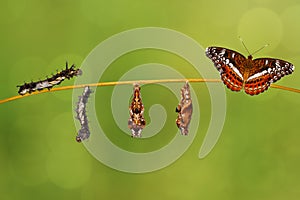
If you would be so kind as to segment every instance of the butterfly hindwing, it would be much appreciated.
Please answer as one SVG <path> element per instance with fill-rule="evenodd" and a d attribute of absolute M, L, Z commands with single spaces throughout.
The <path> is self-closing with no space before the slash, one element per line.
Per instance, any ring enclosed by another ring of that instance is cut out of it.
<path fill-rule="evenodd" d="M 270 74 L 266 73 L 266 71 L 261 71 L 263 72 L 259 72 L 251 77 L 248 78 L 244 85 L 244 89 L 247 94 L 252 95 L 257 95 L 263 92 L 268 89 L 270 85 L 270 81 L 271 79 Z"/>
<path fill-rule="evenodd" d="M 221 78 L 223 82 L 227 87 L 233 91 L 240 91 L 242 89 L 243 85 L 243 80 L 227 65 L 223 65 L 225 66 L 222 66 L 222 72 L 220 74 Z"/>

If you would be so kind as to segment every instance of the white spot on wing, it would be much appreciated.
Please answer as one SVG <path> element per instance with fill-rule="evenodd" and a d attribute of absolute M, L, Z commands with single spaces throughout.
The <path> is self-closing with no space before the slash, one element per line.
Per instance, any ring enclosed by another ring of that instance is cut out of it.
<path fill-rule="evenodd" d="M 220 51 L 220 56 L 223 57 L 225 53 L 226 49 L 222 49 L 221 53 Z"/>
<path fill-rule="evenodd" d="M 274 70 L 271 68 L 266 69 L 268 70 L 268 73 L 270 73 Z"/>
<path fill-rule="evenodd" d="M 269 61 L 266 59 L 265 61 L 265 65 L 267 65 Z"/>
<path fill-rule="evenodd" d="M 277 69 L 280 69 L 281 65 L 280 67 L 280 63 L 279 60 L 276 60 L 275 65 Z"/>
<path fill-rule="evenodd" d="M 238 69 L 231 63 L 230 64 L 232 65 L 229 65 L 238 76 L 243 80 L 244 80 L 242 75 Z"/>
<path fill-rule="evenodd" d="M 252 79 L 257 78 L 264 75 L 268 73 L 265 69 L 264 71 L 257 73 L 251 76 L 247 79 L 247 81 Z"/>

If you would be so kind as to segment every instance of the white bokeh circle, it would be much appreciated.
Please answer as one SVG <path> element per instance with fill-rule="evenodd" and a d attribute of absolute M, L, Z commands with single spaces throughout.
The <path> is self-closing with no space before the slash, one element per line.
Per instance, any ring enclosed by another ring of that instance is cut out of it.
<path fill-rule="evenodd" d="M 279 15 L 270 9 L 264 8 L 255 8 L 246 12 L 241 18 L 238 27 L 238 34 L 246 43 L 250 53 L 252 53 L 259 48 L 266 44 L 270 44 L 269 48 L 264 49 L 265 52 L 269 52 L 277 48 L 281 41 L 282 37 L 283 28 L 282 27 L 282 23 Z"/>
<path fill-rule="evenodd" d="M 284 26 L 283 27 L 284 32 L 283 33 L 282 45 L 290 51 L 297 54 L 300 52 L 299 47 L 300 43 L 299 41 L 300 27 L 299 22 L 300 4 L 296 4 L 298 5 L 291 6 L 287 8 L 282 12 L 281 17 Z"/>

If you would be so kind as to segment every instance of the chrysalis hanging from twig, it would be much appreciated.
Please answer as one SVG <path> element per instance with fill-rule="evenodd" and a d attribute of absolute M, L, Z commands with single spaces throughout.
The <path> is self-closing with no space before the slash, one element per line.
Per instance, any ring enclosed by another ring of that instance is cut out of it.
<path fill-rule="evenodd" d="M 49 78 L 47 78 L 43 80 L 37 81 L 35 82 L 25 83 L 22 85 L 18 85 L 19 89 L 18 93 L 21 95 L 25 95 L 26 93 L 30 93 L 29 94 L 36 91 L 40 91 L 46 88 L 49 90 L 54 86 L 59 84 L 66 79 L 69 79 L 73 77 L 73 76 L 77 76 L 82 74 L 82 71 L 79 69 L 75 69 L 75 65 L 73 64 L 69 69 L 68 67 L 68 63 L 66 63 L 66 69 L 65 69 Z"/>
<path fill-rule="evenodd" d="M 132 102 L 129 108 L 130 113 L 130 117 L 128 121 L 128 126 L 132 133 L 132 137 L 141 137 L 141 133 L 146 124 L 146 122 L 143 115 L 144 111 L 144 107 L 142 101 L 140 92 L 140 88 L 138 84 L 135 84 L 134 86 L 133 93 L 133 97 Z"/>
<path fill-rule="evenodd" d="M 189 85 L 187 80 L 185 84 L 182 88 L 181 91 L 181 100 L 176 108 L 176 112 L 178 113 L 178 116 L 176 120 L 177 127 L 180 129 L 182 135 L 188 135 L 188 130 L 192 115 L 193 109 L 190 91 Z"/>
<path fill-rule="evenodd" d="M 92 89 L 91 91 L 88 85 L 87 87 L 85 87 L 81 96 L 79 96 L 79 100 L 77 104 L 76 111 L 77 115 L 77 119 L 78 119 L 81 125 L 81 127 L 79 131 L 78 130 L 78 134 L 76 137 L 76 141 L 79 142 L 80 142 L 90 137 L 90 132 L 88 124 L 88 119 L 86 113 L 86 106 L 89 97 L 92 92 Z"/>

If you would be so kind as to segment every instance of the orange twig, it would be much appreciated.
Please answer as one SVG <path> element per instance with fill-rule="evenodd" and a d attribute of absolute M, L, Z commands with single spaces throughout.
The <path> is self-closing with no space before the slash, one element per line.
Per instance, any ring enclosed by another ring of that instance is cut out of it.
<path fill-rule="evenodd" d="M 26 97 L 34 95 L 39 94 L 64 90 L 76 89 L 77 88 L 82 88 L 86 86 L 95 87 L 105 86 L 124 85 L 132 84 L 136 83 L 145 84 L 166 83 L 177 82 L 183 82 L 187 81 L 192 82 L 221 82 L 221 80 L 219 79 L 164 79 L 160 80 L 141 80 L 127 81 L 107 82 L 94 83 L 78 85 L 65 86 L 57 88 L 54 88 L 50 90 L 45 90 L 34 92 L 30 94 L 26 94 L 22 96 L 20 95 L 15 96 L 0 100 L 0 104 L 15 100 Z M 282 86 L 274 84 L 270 87 L 280 89 L 293 92 L 300 93 L 300 90 L 298 89 Z"/>

